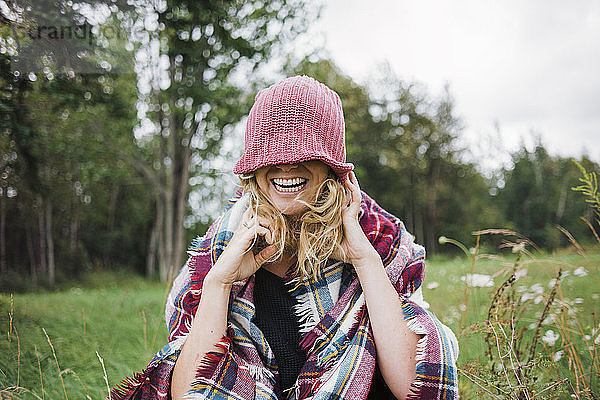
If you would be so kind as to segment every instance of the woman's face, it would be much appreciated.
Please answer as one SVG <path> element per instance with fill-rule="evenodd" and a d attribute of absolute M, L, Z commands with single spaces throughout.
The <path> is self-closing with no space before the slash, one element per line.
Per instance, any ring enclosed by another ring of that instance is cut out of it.
<path fill-rule="evenodd" d="M 312 160 L 295 164 L 283 164 L 261 167 L 255 173 L 255 177 L 258 185 L 262 192 L 269 198 L 279 211 L 286 215 L 298 215 L 307 208 L 299 200 L 309 203 L 313 201 L 318 188 L 327 177 L 329 173 L 329 167 L 323 162 L 316 160 Z"/>

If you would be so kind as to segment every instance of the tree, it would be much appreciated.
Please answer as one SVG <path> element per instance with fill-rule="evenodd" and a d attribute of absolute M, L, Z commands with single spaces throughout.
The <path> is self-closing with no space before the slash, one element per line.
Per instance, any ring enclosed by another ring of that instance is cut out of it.
<path fill-rule="evenodd" d="M 569 159 L 550 155 L 539 139 L 534 149 L 530 150 L 524 145 L 517 151 L 512 154 L 512 168 L 503 169 L 505 186 L 500 189 L 496 201 L 510 223 L 510 228 L 528 237 L 541 247 L 552 249 L 562 245 L 568 244 L 568 240 L 556 227 L 561 226 L 576 236 L 586 236 L 587 227 L 578 220 L 580 216 L 589 216 L 590 211 L 586 206 L 583 198 L 569 189 L 577 184 L 579 171 Z M 581 161 L 586 169 L 598 171 L 598 165 L 584 157 Z"/>
<path fill-rule="evenodd" d="M 164 8 L 151 10 L 150 16 L 156 15 L 157 23 L 148 44 L 159 43 L 161 64 L 151 60 L 147 65 L 153 72 L 151 89 L 141 97 L 141 101 L 146 109 L 146 121 L 151 127 L 139 142 L 141 150 L 137 156 L 131 159 L 136 167 L 153 185 L 156 204 L 156 217 L 148 257 L 150 264 L 154 259 L 153 253 L 156 248 L 160 278 L 165 281 L 176 266 L 181 265 L 184 253 L 184 220 L 189 193 L 189 178 L 193 175 L 211 191 L 219 191 L 214 185 L 217 171 L 207 169 L 206 165 L 218 155 L 224 134 L 246 114 L 249 107 L 247 96 L 231 77 L 236 73 L 240 73 L 242 68 L 250 72 L 266 61 L 277 43 L 291 38 L 304 28 L 313 15 L 303 10 L 304 2 L 299 0 L 273 1 L 216 1 L 167 0 Z M 162 78 L 163 86 L 158 85 Z"/>
<path fill-rule="evenodd" d="M 355 164 L 358 178 L 362 188 L 371 195 L 384 207 L 404 220 L 408 229 L 434 253 L 437 247 L 437 238 L 441 235 L 450 235 L 464 241 L 471 239 L 471 232 L 498 218 L 497 213 L 489 209 L 489 196 L 487 184 L 474 165 L 461 160 L 462 151 L 456 143 L 461 130 L 461 123 L 454 113 L 453 101 L 447 89 L 441 98 L 432 100 L 423 88 L 415 83 L 410 83 L 399 81 L 389 69 L 383 71 L 384 78 L 369 90 L 355 83 L 328 60 L 311 62 L 307 57 L 295 66 L 288 65 L 287 71 L 309 75 L 329 86 L 340 95 L 345 114 L 348 159 Z"/>
<path fill-rule="evenodd" d="M 113 215 L 119 210 L 109 211 L 104 205 L 113 203 L 99 201 L 105 193 L 134 178 L 125 163 L 113 163 L 114 155 L 105 146 L 103 131 L 111 132 L 113 140 L 130 137 L 136 119 L 134 106 L 137 96 L 131 61 L 129 65 L 130 75 L 111 75 L 107 69 L 96 72 L 68 70 L 53 55 L 53 47 L 45 48 L 27 63 L 15 63 L 15 58 L 30 53 L 26 50 L 37 45 L 28 35 L 40 25 L 66 27 L 82 23 L 86 17 L 75 11 L 73 5 L 57 2 L 30 4 L 8 2 L 10 8 L 2 10 L 4 22 L 0 37 L 0 79 L 2 94 L 0 129 L 2 149 L 2 191 L 0 200 L 3 212 L 0 228 L 4 247 L 10 252 L 2 252 L 9 274 L 2 274 L 2 284 L 16 284 L 15 274 L 24 275 L 24 265 L 28 265 L 34 286 L 38 278 L 53 285 L 56 278 L 83 270 L 83 266 L 102 260 L 102 254 L 96 252 L 99 237 L 104 237 L 104 226 L 89 223 L 98 219 L 107 220 L 105 212 Z M 83 61 L 95 64 L 115 56 L 103 54 L 101 45 Z M 121 207 L 133 216 L 132 208 L 145 206 L 131 202 Z M 139 219 L 130 218 L 126 223 L 138 226 L 130 231 L 141 232 Z M 130 151 L 132 141 L 121 142 L 121 148 Z M 3 230 L 8 230 L 12 233 L 7 237 Z M 81 225 L 87 228 L 81 232 Z"/>

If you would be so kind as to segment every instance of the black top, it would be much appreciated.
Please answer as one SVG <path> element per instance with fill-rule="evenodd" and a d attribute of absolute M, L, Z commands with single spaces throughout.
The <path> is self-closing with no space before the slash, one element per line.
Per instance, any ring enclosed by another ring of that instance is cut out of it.
<path fill-rule="evenodd" d="M 263 333 L 275 356 L 279 373 L 281 390 L 291 388 L 295 383 L 300 371 L 306 360 L 306 353 L 299 347 L 300 337 L 300 331 L 299 322 L 294 311 L 295 300 L 288 291 L 289 287 L 285 286 L 284 279 L 261 267 L 255 274 L 254 301 L 256 311 L 254 322 Z"/>
<path fill-rule="evenodd" d="M 300 348 L 299 343 L 301 338 L 299 322 L 293 308 L 296 302 L 289 292 L 282 278 L 270 272 L 263 268 L 259 268 L 255 274 L 254 298 L 255 312 L 254 322 L 264 335 L 275 356 L 280 378 L 280 385 L 282 390 L 288 389 L 294 385 L 301 369 L 306 360 L 306 353 Z M 368 398 L 374 400 L 395 399 L 383 379 L 377 366 Z"/>

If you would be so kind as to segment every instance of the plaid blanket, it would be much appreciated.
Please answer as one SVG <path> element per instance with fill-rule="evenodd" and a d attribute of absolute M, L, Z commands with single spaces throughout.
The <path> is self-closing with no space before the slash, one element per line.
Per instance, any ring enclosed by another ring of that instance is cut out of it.
<path fill-rule="evenodd" d="M 301 323 L 301 345 L 307 352 L 307 361 L 301 370 L 295 386 L 283 392 L 277 383 L 278 372 L 275 358 L 263 334 L 253 322 L 254 311 L 253 298 L 254 276 L 232 287 L 227 333 L 204 359 L 188 394 L 190 399 L 365 399 L 368 394 L 376 365 L 376 350 L 364 297 L 359 281 L 351 265 L 332 261 L 325 268 L 320 279 L 290 280 L 290 291 L 297 301 L 296 311 Z M 411 330 L 422 336 L 417 347 L 416 381 L 412 384 L 410 399 L 458 399 L 457 362 L 458 345 L 454 334 L 433 315 L 419 304 L 420 288 L 424 275 L 424 249 L 415 243 L 401 221 L 384 210 L 364 193 L 358 222 L 382 259 L 387 273 L 402 300 L 405 318 Z M 190 257 L 174 282 L 168 298 L 165 316 L 170 331 L 169 340 L 142 372 L 124 380 L 112 392 L 112 399 L 169 399 L 171 373 L 188 332 L 202 293 L 203 279 L 220 255 L 241 222 L 242 213 L 248 206 L 247 195 L 230 201 L 224 214 L 212 225 L 204 236 L 193 241 L 189 251 Z"/>

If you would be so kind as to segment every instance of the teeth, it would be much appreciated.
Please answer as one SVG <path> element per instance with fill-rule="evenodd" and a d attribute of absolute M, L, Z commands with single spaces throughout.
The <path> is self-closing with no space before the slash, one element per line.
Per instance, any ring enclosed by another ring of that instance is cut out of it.
<path fill-rule="evenodd" d="M 304 183 L 306 183 L 306 179 L 300 178 L 293 178 L 289 179 L 279 178 L 274 178 L 273 181 L 279 191 L 286 192 L 294 192 L 301 188 Z"/>
<path fill-rule="evenodd" d="M 284 179 L 280 178 L 276 178 L 272 180 L 278 185 L 283 186 L 293 186 L 298 185 L 305 182 L 305 179 L 300 178 Z"/>

